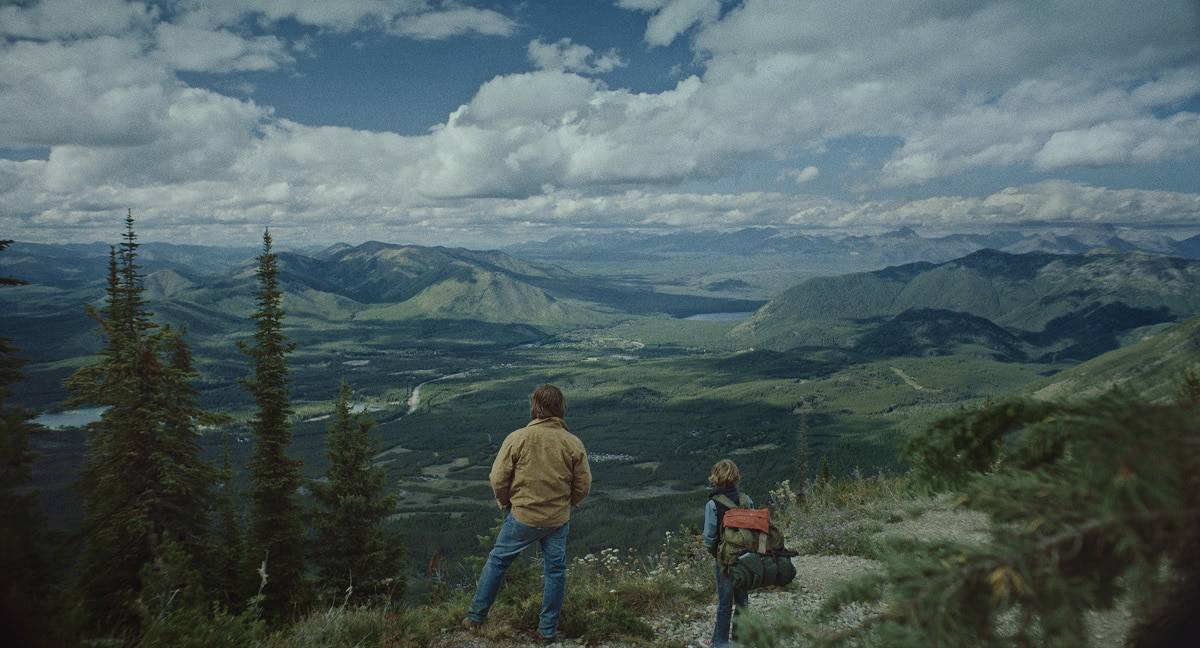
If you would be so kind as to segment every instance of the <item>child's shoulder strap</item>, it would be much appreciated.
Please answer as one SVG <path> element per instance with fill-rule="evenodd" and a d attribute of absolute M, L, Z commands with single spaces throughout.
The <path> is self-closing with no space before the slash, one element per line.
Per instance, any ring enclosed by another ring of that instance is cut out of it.
<path fill-rule="evenodd" d="M 739 508 L 748 508 L 751 506 L 750 499 L 747 495 L 743 493 L 739 493 Z"/>
<path fill-rule="evenodd" d="M 745 508 L 745 495 L 740 495 L 739 499 L 741 503 L 734 503 L 727 495 L 721 494 L 713 495 L 711 499 L 728 509 Z"/>

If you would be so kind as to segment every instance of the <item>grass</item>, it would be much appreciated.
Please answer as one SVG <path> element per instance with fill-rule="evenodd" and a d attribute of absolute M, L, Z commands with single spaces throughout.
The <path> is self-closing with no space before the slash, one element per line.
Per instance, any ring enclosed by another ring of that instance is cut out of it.
<path fill-rule="evenodd" d="M 884 524 L 901 521 L 904 515 L 916 516 L 915 509 L 923 510 L 907 490 L 907 478 L 881 475 L 811 482 L 805 487 L 803 497 L 788 496 L 792 488 L 786 483 L 772 493 L 776 500 L 786 502 L 781 511 L 782 521 L 794 546 L 789 547 L 803 554 L 832 555 L 851 555 L 872 558 L 878 553 L 873 537 L 884 528 Z"/>
<path fill-rule="evenodd" d="M 589 644 L 614 640 L 637 645 L 657 645 L 652 624 L 656 618 L 679 616 L 702 605 L 712 595 L 711 560 L 694 537 L 686 534 L 666 533 L 658 551 L 648 555 L 629 550 L 610 549 L 574 559 L 568 568 L 567 587 L 559 634 Z M 249 645 L 278 648 L 387 646 L 391 647 L 428 646 L 459 633 L 473 592 L 467 588 L 450 588 L 442 584 L 422 604 L 399 608 L 365 605 L 335 605 L 308 614 L 291 625 L 268 634 L 249 637 Z M 541 567 L 528 553 L 512 565 L 486 624 L 479 631 L 480 638 L 492 642 L 507 642 L 535 631 L 541 604 Z"/>
<path fill-rule="evenodd" d="M 572 559 L 559 634 L 587 645 L 616 642 L 626 645 L 669 646 L 671 638 L 658 636 L 657 625 L 692 616 L 713 598 L 711 557 L 704 551 L 693 531 L 685 529 L 661 533 L 657 551 L 648 552 L 612 547 Z M 810 484 L 805 497 L 797 498 L 786 481 L 770 493 L 776 501 L 776 519 L 789 530 L 793 548 L 805 554 L 867 554 L 871 537 L 889 517 L 920 515 L 904 477 L 878 476 L 849 478 Z M 461 625 L 473 591 L 470 587 L 454 587 L 442 582 L 421 604 L 400 608 L 342 605 L 312 612 L 295 623 L 257 640 L 253 645 L 269 647 L 400 647 L 438 645 L 463 639 Z M 530 551 L 513 564 L 486 624 L 478 632 L 478 639 L 486 645 L 507 644 L 535 631 L 541 602 L 541 570 L 535 552 Z M 831 520 L 860 522 L 837 526 L 823 536 L 831 545 L 814 542 Z"/>

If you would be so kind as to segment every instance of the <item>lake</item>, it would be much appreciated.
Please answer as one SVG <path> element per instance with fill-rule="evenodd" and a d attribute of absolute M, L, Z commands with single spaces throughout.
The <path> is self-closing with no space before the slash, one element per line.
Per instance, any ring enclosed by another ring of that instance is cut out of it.
<path fill-rule="evenodd" d="M 101 416 L 108 408 L 104 407 L 91 407 L 52 413 L 45 413 L 35 418 L 34 422 L 47 428 L 58 429 L 68 427 L 80 427 L 99 420 Z"/>
<path fill-rule="evenodd" d="M 726 312 L 704 313 L 694 315 L 684 318 L 685 320 L 698 321 L 727 322 L 735 322 L 744 320 L 749 318 L 755 312 L 752 311 L 748 312 Z"/>

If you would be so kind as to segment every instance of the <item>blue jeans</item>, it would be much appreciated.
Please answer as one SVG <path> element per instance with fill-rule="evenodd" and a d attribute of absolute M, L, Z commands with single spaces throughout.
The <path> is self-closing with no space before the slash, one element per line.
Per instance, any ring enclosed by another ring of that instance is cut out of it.
<path fill-rule="evenodd" d="M 504 574 L 515 558 L 526 548 L 534 543 L 539 543 L 544 563 L 542 605 L 538 629 L 539 633 L 546 637 L 555 637 L 561 611 L 565 589 L 566 559 L 566 540 L 569 533 L 570 522 L 559 527 L 540 528 L 527 526 L 518 521 L 508 512 L 480 576 L 475 596 L 467 617 L 480 624 L 484 621 L 497 596 Z"/>
<path fill-rule="evenodd" d="M 729 578 L 722 572 L 720 563 L 716 562 L 715 570 L 716 586 L 718 600 L 715 625 L 712 638 L 713 647 L 727 646 L 731 636 L 731 619 L 735 611 L 748 606 L 748 596 L 746 592 L 735 590 Z M 736 627 L 732 638 L 736 640 Z"/>

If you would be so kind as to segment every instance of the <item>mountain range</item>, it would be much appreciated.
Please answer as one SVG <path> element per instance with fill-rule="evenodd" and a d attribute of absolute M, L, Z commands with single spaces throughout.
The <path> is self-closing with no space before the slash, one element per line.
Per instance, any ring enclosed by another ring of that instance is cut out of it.
<path fill-rule="evenodd" d="M 759 255 L 803 255 L 819 258 L 843 259 L 848 266 L 874 265 L 878 267 L 920 261 L 940 262 L 960 257 L 984 248 L 1014 253 L 1037 252 L 1076 254 L 1102 248 L 1120 252 L 1145 252 L 1200 260 L 1200 234 L 1181 240 L 1153 232 L 1119 229 L 1109 226 L 1096 226 L 1065 231 L 1005 230 L 987 233 L 966 233 L 926 237 L 907 227 L 880 234 L 843 236 L 802 234 L 772 227 L 748 228 L 732 231 L 684 231 L 665 234 L 649 234 L 630 232 L 568 234 L 554 237 L 546 241 L 522 243 L 508 247 L 507 251 L 527 258 L 605 260 L 644 260 L 682 253 L 748 256 Z"/>
<path fill-rule="evenodd" d="M 1143 252 L 1121 252 L 1109 246 L 1071 254 L 977 250 L 948 261 L 905 263 L 867 272 L 813 277 L 786 290 L 768 302 L 683 292 L 665 292 L 633 281 L 579 274 L 551 261 L 521 259 L 507 252 L 369 242 L 278 253 L 290 327 L 319 336 L 377 336 L 389 322 L 459 322 L 467 326 L 523 327 L 520 336 L 550 334 L 572 328 L 605 326 L 636 315 L 664 314 L 677 317 L 703 313 L 758 311 L 730 334 L 742 344 L 766 348 L 838 348 L 867 358 L 975 353 L 1015 362 L 1083 361 L 1200 312 L 1200 261 Z M 8 332 L 38 360 L 53 361 L 94 352 L 98 341 L 81 305 L 100 301 L 108 247 L 97 245 L 59 246 L 17 243 L 0 258 L 2 274 L 26 278 L 32 285 L 0 293 Z M 143 246 L 146 290 L 154 311 L 167 321 L 185 324 L 195 335 L 222 337 L 243 329 L 254 306 L 254 249 L 149 244 Z M 832 238 L 783 236 L 771 230 L 749 229 L 731 233 L 680 233 L 655 239 L 656 248 L 724 243 L 747 253 L 803 239 L 815 247 L 834 245 Z M 835 244 L 894 250 L 946 240 L 924 238 L 909 230 L 871 237 L 846 237 Z M 990 242 L 1009 245 L 1031 245 L 1037 237 L 1018 233 L 997 233 Z M 739 280 L 730 278 L 719 288 L 736 292 Z M 49 334 L 56 339 L 52 348 L 39 349 Z M 949 240 L 981 242 L 965 235 Z"/>
<path fill-rule="evenodd" d="M 503 252 L 369 242 L 354 246 L 338 245 L 308 254 L 292 251 L 279 252 L 280 275 L 290 326 L 319 330 L 337 327 L 373 326 L 395 320 L 452 320 L 532 326 L 547 331 L 567 326 L 607 324 L 624 315 L 660 313 L 676 316 L 718 311 L 751 311 L 763 303 L 759 301 L 658 293 L 651 289 L 576 274 L 560 266 L 521 260 Z M 56 351 L 67 354 L 84 353 L 95 347 L 92 324 L 84 315 L 82 305 L 101 299 L 109 248 L 98 245 L 48 245 L 16 243 L 0 259 L 0 273 L 28 280 L 31 285 L 0 292 L 0 301 L 6 312 L 6 328 L 24 347 L 43 346 L 48 330 L 56 335 Z M 186 324 L 193 333 L 205 335 L 241 330 L 254 307 L 255 271 L 254 250 L 147 244 L 141 248 L 146 291 L 153 310 L 166 320 Z"/>
<path fill-rule="evenodd" d="M 736 335 L 775 347 L 840 346 L 871 355 L 912 355 L 949 354 L 962 345 L 978 345 L 997 357 L 1018 360 L 1083 360 L 1120 346 L 1124 337 L 1143 327 L 1158 326 L 1200 314 L 1200 261 L 1148 254 L 1101 251 L 1072 255 L 1040 253 L 1013 254 L 991 250 L 982 250 L 945 263 L 917 262 L 864 273 L 812 278 L 780 294 L 732 332 Z"/>

